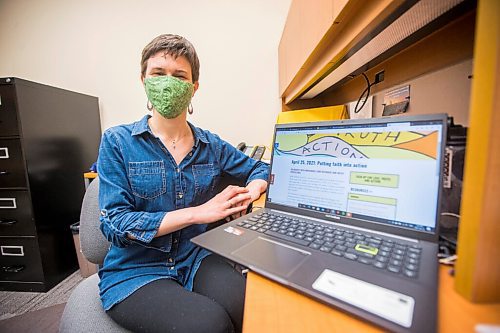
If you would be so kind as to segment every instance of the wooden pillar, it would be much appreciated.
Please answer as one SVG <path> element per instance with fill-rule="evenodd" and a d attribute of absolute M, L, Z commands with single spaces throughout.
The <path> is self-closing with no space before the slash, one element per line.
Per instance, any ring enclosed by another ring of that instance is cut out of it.
<path fill-rule="evenodd" d="M 474 52 L 473 78 L 471 95 L 470 114 L 461 209 L 461 216 L 458 239 L 458 260 L 456 268 L 455 290 L 471 302 L 500 302 L 500 0 L 479 0 L 478 5 Z"/>

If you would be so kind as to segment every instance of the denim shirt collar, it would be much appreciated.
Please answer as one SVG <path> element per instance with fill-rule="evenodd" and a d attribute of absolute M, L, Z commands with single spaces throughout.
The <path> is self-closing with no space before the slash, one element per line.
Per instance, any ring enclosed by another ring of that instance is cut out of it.
<path fill-rule="evenodd" d="M 142 119 L 135 123 L 131 133 L 132 136 L 140 135 L 148 131 L 153 137 L 155 137 L 150 128 L 148 124 L 148 119 L 151 118 L 151 115 L 145 115 Z M 205 133 L 198 128 L 193 125 L 188 121 L 188 124 L 193 132 L 194 136 L 195 145 L 197 148 L 199 141 L 201 141 L 206 144 L 210 143 Z"/>

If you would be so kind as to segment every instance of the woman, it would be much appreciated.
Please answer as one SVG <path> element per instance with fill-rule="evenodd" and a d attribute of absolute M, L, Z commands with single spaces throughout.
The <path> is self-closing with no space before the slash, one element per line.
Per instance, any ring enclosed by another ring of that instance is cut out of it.
<path fill-rule="evenodd" d="M 99 272 L 101 298 L 104 308 L 112 319 L 122 326 L 134 332 L 224 332 L 241 331 L 245 283 L 244 278 L 224 259 L 194 245 L 190 239 L 206 230 L 208 224 L 243 213 L 251 202 L 257 199 L 267 186 L 268 168 L 266 164 L 252 160 L 216 135 L 191 125 L 186 119 L 191 99 L 198 89 L 199 62 L 192 44 L 184 38 L 176 35 L 159 35 L 143 49 L 141 63 L 141 77 L 148 99 L 148 109 L 153 112 L 136 123 L 109 128 L 103 135 L 98 162 L 101 230 L 112 245 Z M 229 175 L 244 181 L 245 187 L 229 186 L 217 194 L 215 190 L 222 175 Z"/>

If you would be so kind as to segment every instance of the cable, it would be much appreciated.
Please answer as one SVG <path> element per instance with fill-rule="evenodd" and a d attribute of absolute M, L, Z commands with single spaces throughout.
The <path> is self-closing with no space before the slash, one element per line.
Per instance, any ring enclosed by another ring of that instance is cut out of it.
<path fill-rule="evenodd" d="M 365 105 L 368 98 L 370 94 L 371 86 L 375 84 L 375 81 L 374 83 L 370 83 L 368 77 L 364 74 L 366 73 L 361 73 L 365 79 L 367 84 L 367 87 L 362 93 L 358 99 L 358 100 L 355 106 L 354 111 L 355 114 L 359 113 L 361 110 Z M 362 103 L 360 108 L 358 109 L 359 104 L 361 101 L 366 92 L 366 97 Z"/>

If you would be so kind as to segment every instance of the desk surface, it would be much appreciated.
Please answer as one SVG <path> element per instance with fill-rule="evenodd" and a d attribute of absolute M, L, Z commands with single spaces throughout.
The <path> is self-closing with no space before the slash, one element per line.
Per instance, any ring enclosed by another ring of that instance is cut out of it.
<path fill-rule="evenodd" d="M 380 329 L 347 314 L 325 305 L 274 282 L 255 273 L 248 272 L 243 329 L 244 333 L 264 332 L 382 332 Z M 493 324 L 500 325 L 500 303 L 485 305 L 471 304 L 453 290 L 453 277 L 448 274 L 449 267 L 442 266 L 440 270 L 439 301 L 439 332 L 474 332 L 475 324 Z"/>
<path fill-rule="evenodd" d="M 287 333 L 300 332 L 382 332 L 379 328 L 314 300 L 252 272 L 248 272 L 243 329 L 245 333 L 285 332 Z M 439 332 L 474 332 L 475 324 L 493 324 L 500 325 L 500 303 L 483 305 L 470 303 L 457 293 L 454 289 L 454 278 L 448 273 L 450 268 L 446 266 L 441 266 L 439 280 L 439 306 L 438 321 Z M 265 194 L 263 195 L 254 203 L 254 207 L 264 207 Z"/>
<path fill-rule="evenodd" d="M 95 179 L 97 177 L 97 173 L 95 172 L 88 172 L 84 173 L 84 178 L 87 179 Z"/>

